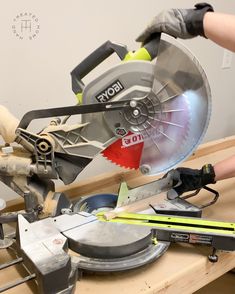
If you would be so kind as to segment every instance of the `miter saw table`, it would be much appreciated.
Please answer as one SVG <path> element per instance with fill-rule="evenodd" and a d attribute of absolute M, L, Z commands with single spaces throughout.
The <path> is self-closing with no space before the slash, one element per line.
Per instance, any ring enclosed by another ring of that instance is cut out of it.
<path fill-rule="evenodd" d="M 173 244 L 168 250 L 160 259 L 155 262 L 141 268 L 121 273 L 104 274 L 100 275 L 94 274 L 84 274 L 77 283 L 76 293 L 111 293 L 113 294 L 120 293 L 120 288 L 124 294 L 134 293 L 175 293 L 192 293 L 225 273 L 235 267 L 235 256 L 232 252 L 218 252 L 219 259 L 217 263 L 210 263 L 206 257 L 212 250 L 204 246 L 183 244 Z M 92 179 L 81 182 L 77 185 L 72 185 L 66 188 L 67 193 L 73 198 L 80 193 L 83 195 L 103 192 L 116 193 L 119 182 L 124 179 L 132 186 L 143 184 L 150 179 L 133 172 L 129 173 L 118 172 L 96 177 Z M 215 184 L 221 196 L 219 200 L 214 206 L 206 208 L 203 213 L 204 218 L 215 219 L 225 221 L 234 221 L 233 204 L 234 206 L 234 192 L 235 179 L 231 179 Z M 235 150 L 235 138 L 231 137 L 226 139 L 203 145 L 190 161 L 184 163 L 184 166 L 195 168 L 207 162 L 214 163 L 228 156 L 234 154 Z M 1 284 L 25 275 L 20 265 L 16 265 L 0 271 L 0 278 Z M 36 291 L 32 280 L 11 290 L 6 293 L 32 293 Z M 193 200 L 195 204 L 203 203 L 208 201 L 208 192 L 201 190 L 200 195 Z M 0 251 L 0 264 L 13 258 L 9 254 L 9 253 Z"/>

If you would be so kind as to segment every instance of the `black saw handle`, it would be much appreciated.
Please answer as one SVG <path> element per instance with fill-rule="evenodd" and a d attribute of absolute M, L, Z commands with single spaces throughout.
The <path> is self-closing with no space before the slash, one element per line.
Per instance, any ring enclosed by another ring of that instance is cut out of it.
<path fill-rule="evenodd" d="M 161 33 L 153 33 L 155 34 L 151 34 L 150 36 L 143 45 L 143 46 L 148 52 L 151 57 L 151 61 L 152 60 L 157 57 L 159 48 L 159 46 L 161 38 Z"/>
<path fill-rule="evenodd" d="M 110 41 L 107 41 L 99 47 L 89 55 L 78 65 L 73 69 L 71 73 L 72 79 L 72 89 L 75 94 L 81 93 L 82 92 L 84 88 L 84 84 L 82 80 L 85 76 L 95 68 L 101 63 L 115 52 L 119 57 L 122 61 L 128 52 L 126 46 L 114 43 Z"/>

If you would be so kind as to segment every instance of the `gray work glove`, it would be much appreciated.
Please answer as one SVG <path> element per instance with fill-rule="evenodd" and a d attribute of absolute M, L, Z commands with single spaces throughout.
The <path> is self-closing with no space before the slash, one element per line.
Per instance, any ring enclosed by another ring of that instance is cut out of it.
<path fill-rule="evenodd" d="M 152 34 L 156 33 L 160 33 L 162 32 L 170 35 L 177 38 L 178 37 L 183 39 L 187 39 L 192 38 L 199 35 L 205 37 L 203 26 L 203 19 L 206 12 L 210 11 L 214 11 L 212 5 L 205 3 L 197 3 L 194 9 L 172 9 L 166 10 L 162 12 L 156 16 L 142 33 L 137 37 L 136 41 L 139 42 L 146 43 L 150 39 Z"/>

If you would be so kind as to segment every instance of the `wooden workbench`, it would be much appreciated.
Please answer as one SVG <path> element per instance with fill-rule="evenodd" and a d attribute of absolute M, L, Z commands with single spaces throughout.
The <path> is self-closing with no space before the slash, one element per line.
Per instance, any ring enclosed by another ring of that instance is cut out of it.
<path fill-rule="evenodd" d="M 83 294 L 102 294 L 106 293 L 113 294 L 157 293 L 176 294 L 182 294 L 193 293 L 207 284 L 221 276 L 235 267 L 235 253 L 222 252 L 218 252 L 219 260 L 216 264 L 209 262 L 207 256 L 212 250 L 204 246 L 184 244 L 172 244 L 168 250 L 163 256 L 153 263 L 138 269 L 123 273 L 117 273 L 102 275 L 92 275 L 85 274 L 81 280 L 77 282 L 76 293 Z M 119 184 L 121 180 L 125 179 L 131 187 L 148 182 L 152 178 L 142 176 L 137 172 L 125 172 L 121 171 L 103 175 L 65 187 L 58 189 L 61 191 L 66 191 L 69 196 L 73 197 L 81 195 L 105 192 L 116 192 Z M 235 178 L 219 182 L 212 186 L 220 192 L 220 198 L 216 204 L 204 210 L 203 217 L 210 219 L 235 222 Z M 199 147 L 198 151 L 187 161 L 182 165 L 199 169 L 205 163 L 214 163 L 231 155 L 235 154 L 235 137 L 230 137 L 205 144 Z M 19 265 L 0 271 L 0 285 L 17 278 L 22 274 L 22 270 Z M 35 287 L 32 281 L 7 291 L 7 293 L 35 293 Z M 196 204 L 202 203 L 209 200 L 210 195 L 205 191 L 201 191 L 199 195 L 193 200 Z M 0 264 L 12 258 L 5 249 L 0 252 Z M 10 209 L 17 209 L 22 207 L 22 201 L 17 200 L 9 202 Z M 235 293 L 235 280 L 233 286 L 234 291 L 225 293 Z M 215 289 L 214 293 L 220 293 Z M 206 291 L 203 293 L 210 293 Z"/>

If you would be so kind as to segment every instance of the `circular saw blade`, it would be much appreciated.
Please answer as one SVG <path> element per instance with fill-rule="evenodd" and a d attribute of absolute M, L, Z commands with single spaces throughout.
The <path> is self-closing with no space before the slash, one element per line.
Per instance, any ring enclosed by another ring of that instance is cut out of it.
<path fill-rule="evenodd" d="M 151 122 L 143 125 L 141 132 L 144 138 L 144 144 L 140 164 L 142 171 L 149 174 L 157 174 L 168 170 L 186 159 L 195 149 L 201 141 L 205 133 L 208 126 L 211 110 L 211 97 L 209 85 L 205 74 L 199 63 L 191 53 L 187 49 L 170 37 L 164 35 L 164 39 L 160 43 L 159 51 L 154 71 L 154 80 L 151 95 L 158 105 L 155 112 L 152 116 Z"/>
<path fill-rule="evenodd" d="M 158 174 L 167 171 L 180 163 L 190 156 L 201 141 L 205 133 L 208 126 L 211 110 L 211 97 L 209 85 L 205 74 L 199 63 L 193 55 L 182 45 L 173 38 L 163 35 L 161 40 L 156 63 L 154 67 L 154 76 L 152 89 L 148 95 L 144 98 L 139 98 L 135 99 L 137 107 L 124 109 L 123 118 L 124 122 L 131 132 L 126 137 L 119 139 L 104 150 L 103 155 L 111 161 L 125 168 L 140 168 L 143 173 L 150 174 Z M 136 135 L 140 139 L 133 142 L 132 136 Z M 129 146 L 124 142 L 130 142 Z"/>

